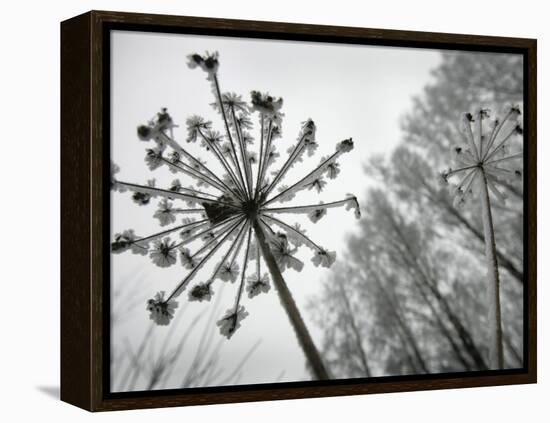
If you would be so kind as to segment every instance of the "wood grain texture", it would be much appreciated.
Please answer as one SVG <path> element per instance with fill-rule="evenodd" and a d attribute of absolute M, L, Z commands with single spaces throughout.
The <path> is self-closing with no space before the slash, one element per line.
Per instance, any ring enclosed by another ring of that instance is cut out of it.
<path fill-rule="evenodd" d="M 90 131 L 91 120 L 90 115 L 90 24 L 89 15 L 81 15 L 61 25 L 61 198 L 61 373 L 61 396 L 62 400 L 87 409 L 91 408 L 90 386 L 92 382 L 90 371 L 92 353 L 90 341 L 92 330 L 90 315 L 92 300 L 90 293 L 90 275 L 91 271 L 90 254 L 90 214 L 92 205 L 90 197 L 91 178 L 89 173 L 91 152 Z"/>
<path fill-rule="evenodd" d="M 325 38 L 336 38 L 344 42 L 350 42 L 391 45 L 395 44 L 411 47 L 430 47 L 440 48 L 447 45 L 456 49 L 469 49 L 481 50 L 485 48 L 494 49 L 524 49 L 532 45 L 535 39 L 459 34 L 410 31 L 321 25 L 243 20 L 211 18 L 135 13 L 100 11 L 92 11 L 93 16 L 103 22 L 122 23 L 131 25 L 148 26 L 163 26 L 165 31 L 170 32 L 172 28 L 177 31 L 182 28 L 200 28 L 208 30 L 232 30 L 248 34 L 252 36 L 258 35 L 284 39 L 296 39 L 305 38 L 314 41 L 321 41 Z"/>
<path fill-rule="evenodd" d="M 104 148 L 108 147 L 109 134 L 104 132 L 105 111 L 103 107 L 104 86 L 103 71 L 104 63 L 103 26 L 99 17 L 93 11 L 90 15 L 91 23 L 91 69 L 90 85 L 91 99 L 91 124 L 90 131 L 91 159 L 90 163 L 91 189 L 90 195 L 92 203 L 90 220 L 91 230 L 91 265 L 90 288 L 92 299 L 91 317 L 92 321 L 92 332 L 91 349 L 92 353 L 91 370 L 92 383 L 91 388 L 92 407 L 96 408 L 103 400 L 103 376 L 104 372 L 103 361 L 103 343 L 110 341 L 104 337 L 104 323 L 110 324 L 110 305 L 105 303 L 104 289 L 110 288 L 110 282 L 104 283 L 103 261 L 105 254 L 110 254 L 110 248 L 103 245 L 104 226 L 109 227 L 110 212 L 105 214 L 103 204 L 106 199 L 103 195 L 109 195 L 109 191 L 105 194 L 103 183 L 111 183 L 103 180 L 104 170 L 108 169 L 106 174 L 110 174 L 110 159 L 105 163 Z M 108 362 L 105 368 L 109 368 Z"/>
<path fill-rule="evenodd" d="M 84 409 L 95 411 L 315 397 L 531 383 L 536 382 L 536 108 L 536 40 L 527 39 L 373 29 L 143 14 L 93 11 L 63 22 L 61 28 L 61 399 Z M 369 381 L 353 380 L 304 385 L 300 383 L 250 387 L 241 387 L 144 394 L 109 394 L 103 383 L 104 363 L 105 326 L 108 322 L 108 305 L 104 303 L 108 282 L 103 279 L 103 259 L 109 252 L 102 238 L 109 217 L 104 212 L 103 176 L 109 164 L 104 153 L 108 140 L 104 106 L 105 82 L 103 75 L 105 54 L 103 42 L 103 32 L 114 25 L 122 25 L 125 29 L 146 31 L 212 33 L 220 35 L 413 47 L 512 52 L 525 55 L 525 123 L 526 167 L 525 172 L 527 225 L 525 237 L 528 247 L 525 263 L 526 311 L 526 370 L 511 372 L 490 372 L 386 378 L 376 378 Z"/>

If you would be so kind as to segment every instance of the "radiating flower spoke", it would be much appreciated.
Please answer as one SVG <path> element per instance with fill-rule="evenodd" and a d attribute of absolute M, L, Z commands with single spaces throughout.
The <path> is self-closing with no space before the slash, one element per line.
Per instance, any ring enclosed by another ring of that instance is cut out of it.
<path fill-rule="evenodd" d="M 209 204 L 218 204 L 235 209 L 237 207 L 230 203 L 220 201 L 216 199 L 195 195 L 176 192 L 166 189 L 157 188 L 153 186 L 136 184 L 128 182 L 117 181 L 117 184 L 126 188 L 139 194 L 146 194 L 153 197 L 159 196 L 171 199 L 180 199 L 200 204 L 204 203 Z M 149 199 L 147 201 L 148 204 Z"/>
<path fill-rule="evenodd" d="M 473 196 L 473 191 L 472 187 L 476 182 L 476 178 L 478 175 L 478 169 L 473 169 L 468 172 L 457 186 L 453 187 L 454 193 L 454 199 L 453 203 L 455 207 L 460 207 L 464 206 L 468 198 Z"/>
<path fill-rule="evenodd" d="M 242 216 L 236 215 L 237 216 L 232 216 L 224 220 L 212 225 L 208 225 L 205 229 L 192 235 L 187 237 L 175 246 L 177 248 L 181 247 L 203 237 L 205 235 L 217 229 L 222 230 L 230 226 L 238 219 L 242 219 Z"/>
<path fill-rule="evenodd" d="M 490 150 L 487 153 L 485 159 L 484 157 L 484 162 L 488 162 L 500 153 L 505 152 L 506 143 L 512 136 L 517 135 L 523 135 L 523 130 L 521 126 L 517 125 L 501 140 Z"/>
<path fill-rule="evenodd" d="M 237 169 L 237 173 L 241 184 L 245 191 L 247 191 L 247 185 L 244 179 L 237 155 L 227 116 L 225 110 L 217 76 L 215 72 L 211 75 L 212 77 L 214 91 L 219 108 L 221 114 L 223 119 L 226 131 L 226 135 L 229 141 L 231 148 L 231 152 Z"/>
<path fill-rule="evenodd" d="M 314 223 L 326 214 L 326 210 L 330 208 L 335 208 L 344 206 L 348 209 L 353 208 L 355 211 L 356 217 L 360 217 L 359 208 L 356 197 L 355 196 L 351 196 L 346 199 L 327 203 L 322 203 L 311 205 L 298 206 L 274 208 L 263 208 L 262 213 L 272 214 L 283 213 L 289 213 L 306 214 L 311 215 L 312 213 L 320 216 L 316 219 L 313 217 Z"/>
<path fill-rule="evenodd" d="M 248 231 L 246 245 L 243 263 L 243 269 L 241 274 L 241 278 L 232 313 L 227 313 L 218 321 L 218 325 L 220 328 L 220 333 L 230 339 L 238 328 L 240 327 L 240 321 L 249 314 L 244 311 L 244 307 L 240 304 L 245 282 L 245 276 L 249 259 L 249 255 L 251 239 L 252 228 L 249 226 Z"/>
<path fill-rule="evenodd" d="M 202 162 L 197 159 L 193 166 L 183 162 L 178 154 L 173 156 L 170 160 L 163 157 L 163 162 L 166 163 L 173 172 L 181 172 L 199 181 L 197 183 L 198 186 L 204 185 L 212 187 L 223 192 L 232 191 L 228 185 L 222 180 L 215 175 L 211 176 L 203 173 L 199 170 L 201 168 Z M 235 191 L 235 195 L 239 194 Z"/>
<path fill-rule="evenodd" d="M 242 198 L 246 198 L 246 194 L 243 187 L 237 177 L 234 170 L 230 165 L 225 158 L 223 153 L 220 148 L 222 147 L 217 144 L 213 143 L 199 130 L 198 132 L 203 140 L 211 149 L 215 156 L 224 168 L 228 175 L 231 179 L 233 184 L 239 192 Z M 231 159 L 232 159 L 231 153 L 229 151 Z M 230 189 L 229 187 L 226 188 Z"/>
<path fill-rule="evenodd" d="M 160 202 L 157 210 L 153 216 L 158 219 L 161 226 L 165 226 L 175 222 L 177 214 L 185 214 L 204 213 L 204 209 L 202 208 L 183 209 L 179 208 L 174 208 L 172 203 L 166 198 L 163 198 Z"/>
<path fill-rule="evenodd" d="M 235 241 L 230 251 L 228 251 L 227 256 L 221 261 L 217 271 L 216 276 L 220 278 L 223 282 L 235 282 L 237 277 L 239 273 L 239 267 L 236 261 L 241 248 L 244 243 L 245 235 L 244 228 L 248 228 L 245 226 Z M 231 254 L 230 261 L 228 259 Z"/>
<path fill-rule="evenodd" d="M 353 141 L 349 139 L 338 144 L 339 146 L 336 152 L 326 159 L 316 168 L 304 177 L 290 187 L 275 196 L 266 202 L 265 205 L 275 201 L 279 198 L 289 194 L 295 194 L 300 190 L 306 188 L 316 188 L 320 192 L 326 183 L 321 177 L 322 175 L 339 156 L 345 152 L 349 152 L 353 147 Z M 267 190 L 266 195 L 276 186 L 276 183 L 272 183 L 271 187 Z"/>
<path fill-rule="evenodd" d="M 486 165 L 494 165 L 497 163 L 518 159 L 522 159 L 523 157 L 523 153 L 517 153 L 499 159 L 491 160 L 486 162 Z"/>
<path fill-rule="evenodd" d="M 286 232 L 288 237 L 298 246 L 302 245 L 304 243 L 314 251 L 314 255 L 312 261 L 316 267 L 320 266 L 329 268 L 335 261 L 336 257 L 336 253 L 325 249 L 317 244 L 301 231 L 299 226 L 293 227 L 272 216 L 265 215 L 264 217 L 282 228 Z"/>
<path fill-rule="evenodd" d="M 204 265 L 224 243 L 231 235 L 235 231 L 239 225 L 244 223 L 241 221 L 235 224 L 232 228 L 200 261 L 191 271 L 175 288 L 170 295 L 169 298 L 173 298 L 179 296 L 181 293 L 196 274 Z"/>
<path fill-rule="evenodd" d="M 269 278 L 266 272 L 262 276 L 261 267 L 261 250 L 258 241 L 253 245 L 251 247 L 251 253 L 250 260 L 256 260 L 256 266 L 255 273 L 247 278 L 247 283 L 246 290 L 248 294 L 249 298 L 253 298 L 262 293 L 267 293 L 270 289 Z"/>
<path fill-rule="evenodd" d="M 205 163 L 190 153 L 179 144 L 175 140 L 164 133 L 163 132 L 160 136 L 164 143 L 170 146 L 178 155 L 183 156 L 190 161 L 192 166 L 187 165 L 180 161 L 179 163 L 184 165 L 189 168 L 193 169 L 200 175 L 204 178 L 210 180 L 214 180 L 218 183 L 223 185 L 222 180 L 218 177 L 214 171 L 207 167 Z M 203 170 L 205 174 L 202 173 Z"/>
<path fill-rule="evenodd" d="M 514 181 L 520 179 L 522 175 L 521 171 L 514 169 L 513 170 L 500 167 L 495 165 L 495 163 L 485 165 L 485 173 L 491 178 L 498 182 L 503 181 Z"/>
<path fill-rule="evenodd" d="M 187 221 L 182 224 L 166 230 L 141 238 L 136 236 L 133 230 L 127 230 L 119 234 L 115 234 L 115 239 L 111 246 L 111 251 L 117 254 L 128 250 L 129 249 L 134 253 L 142 255 L 147 255 L 148 253 L 149 243 L 171 233 L 182 229 L 187 230 L 191 233 L 195 230 L 208 223 L 207 219 L 195 222 Z"/>
<path fill-rule="evenodd" d="M 192 187 L 183 187 L 179 179 L 174 179 L 176 180 L 173 180 L 169 188 L 170 191 L 177 192 L 183 192 L 201 196 L 213 198 L 217 198 L 218 196 L 214 194 L 202 191 L 197 190 Z"/>
<path fill-rule="evenodd" d="M 247 189 L 249 198 L 253 197 L 252 191 L 253 189 L 252 174 L 250 162 L 247 158 L 248 155 L 246 147 L 246 143 L 243 137 L 240 125 L 237 120 L 234 106 L 230 105 L 228 108 L 230 114 L 232 118 L 232 122 L 237 138 L 239 144 L 239 148 L 241 155 L 241 161 L 243 165 L 244 170 L 247 184 Z"/>
<path fill-rule="evenodd" d="M 210 301 L 214 293 L 212 290 L 212 285 L 218 274 L 223 265 L 224 265 L 236 246 L 241 240 L 241 235 L 243 235 L 247 225 L 243 225 L 240 230 L 232 244 L 229 247 L 223 257 L 214 270 L 214 271 L 208 280 L 205 282 L 200 283 L 194 286 L 189 292 L 189 301 Z"/>
<path fill-rule="evenodd" d="M 216 232 L 213 236 L 209 237 L 207 242 L 201 247 L 196 251 L 194 252 L 193 257 L 199 256 L 201 254 L 213 248 L 218 244 L 218 240 L 224 235 L 233 230 L 237 225 L 243 221 L 241 217 L 237 224 L 230 226 L 229 224 L 225 224 L 228 226 L 223 227 Z"/>
<path fill-rule="evenodd" d="M 266 215 L 262 216 L 269 221 L 274 223 L 283 229 L 287 234 L 290 239 L 298 246 L 299 246 L 305 243 L 306 245 L 315 251 L 323 249 L 313 241 L 303 232 L 299 226 L 293 227 L 278 219 L 272 216 Z"/>
<path fill-rule="evenodd" d="M 257 171 L 257 176 L 255 188 L 255 193 L 254 198 L 258 198 L 259 188 L 260 190 L 260 185 L 262 181 L 262 171 L 264 159 L 264 128 L 265 120 L 264 115 L 260 112 L 260 138 L 259 159 Z M 113 171 L 114 170 L 115 174 L 119 169 L 112 167 L 112 175 L 114 175 Z M 111 178 L 114 179 L 114 176 Z"/>
<path fill-rule="evenodd" d="M 298 138 L 298 143 L 293 147 L 291 147 L 288 159 L 276 174 L 273 180 L 265 192 L 269 193 L 284 176 L 287 172 L 305 151 L 314 151 L 317 144 L 316 144 L 315 140 L 316 128 L 314 122 L 310 119 L 304 122 Z"/>
<path fill-rule="evenodd" d="M 469 147 L 469 150 L 474 156 L 477 161 L 480 159 L 478 149 L 475 143 L 471 124 L 474 122 L 474 116 L 470 113 L 466 113 L 463 115 L 462 122 L 465 137 Z"/>
<path fill-rule="evenodd" d="M 493 145 L 502 129 L 507 123 L 512 122 L 515 130 L 517 131 L 517 124 L 515 123 L 519 117 L 521 113 L 518 107 L 511 107 L 502 121 L 496 119 L 493 124 L 493 130 L 483 157 L 486 162 L 487 156 L 491 150 Z"/>

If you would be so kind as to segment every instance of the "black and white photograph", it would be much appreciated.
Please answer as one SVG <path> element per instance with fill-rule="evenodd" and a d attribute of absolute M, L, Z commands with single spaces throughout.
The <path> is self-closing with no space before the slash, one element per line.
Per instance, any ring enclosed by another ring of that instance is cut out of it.
<path fill-rule="evenodd" d="M 550 307 L 546 307 L 550 274 L 550 195 L 545 196 L 550 175 L 548 138 L 550 30 L 543 2 L 402 0 L 378 2 L 259 1 L 81 0 L 58 2 L 22 0 L 4 6 L 1 79 L 3 152 L 2 171 L 2 323 L 0 423 L 34 422 L 157 423 L 332 423 L 355 419 L 385 423 L 538 423 L 548 412 Z"/>
<path fill-rule="evenodd" d="M 391 377 L 485 372 L 524 368 L 524 136 L 524 56 L 515 53 L 232 37 L 227 36 L 112 30 L 109 39 L 110 132 L 109 313 L 109 390 L 113 393 L 359 379 L 366 381 Z"/>

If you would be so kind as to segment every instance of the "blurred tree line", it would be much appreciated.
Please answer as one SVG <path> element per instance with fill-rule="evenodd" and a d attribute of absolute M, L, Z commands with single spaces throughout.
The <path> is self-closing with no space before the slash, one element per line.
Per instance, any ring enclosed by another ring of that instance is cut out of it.
<path fill-rule="evenodd" d="M 414 101 L 411 108 L 402 121 L 402 141 L 390 155 L 374 158 L 364 165 L 371 187 L 359 198 L 363 214 L 355 234 L 349 237 L 347 253 L 330 279 L 323 282 L 323 292 L 310 302 L 309 310 L 315 321 L 324 331 L 323 355 L 336 378 L 483 370 L 487 368 L 484 242 L 479 206 L 475 201 L 463 208 L 454 208 L 452 194 L 438 182 L 438 173 L 449 166 L 451 147 L 461 142 L 460 114 L 487 106 L 495 117 L 509 104 L 523 105 L 523 62 L 521 56 L 501 54 L 445 52 L 440 65 L 433 72 L 432 81 Z M 506 204 L 493 203 L 498 258 L 501 275 L 502 312 L 505 354 L 505 367 L 521 367 L 523 358 L 523 196 L 522 181 L 506 184 Z"/>

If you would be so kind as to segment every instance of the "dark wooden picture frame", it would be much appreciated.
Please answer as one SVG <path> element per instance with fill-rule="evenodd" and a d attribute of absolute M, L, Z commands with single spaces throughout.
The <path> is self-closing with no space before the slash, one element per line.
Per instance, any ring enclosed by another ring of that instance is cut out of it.
<path fill-rule="evenodd" d="M 61 23 L 61 333 L 61 400 L 91 411 L 96 411 L 316 397 L 532 383 L 536 382 L 537 369 L 536 310 L 536 94 L 536 40 L 528 39 L 388 30 L 189 17 L 92 11 Z M 170 33 L 208 34 L 285 40 L 316 41 L 339 43 L 517 53 L 524 56 L 525 224 L 524 365 L 521 369 L 374 378 L 368 381 L 357 379 L 227 387 L 110 394 L 105 380 L 109 324 L 105 312 L 110 297 L 104 283 L 106 246 L 105 229 L 109 216 L 104 201 L 109 192 L 109 153 L 105 143 L 109 133 L 109 115 L 108 104 L 109 82 L 105 75 L 106 60 L 109 56 L 108 32 L 113 28 Z"/>

